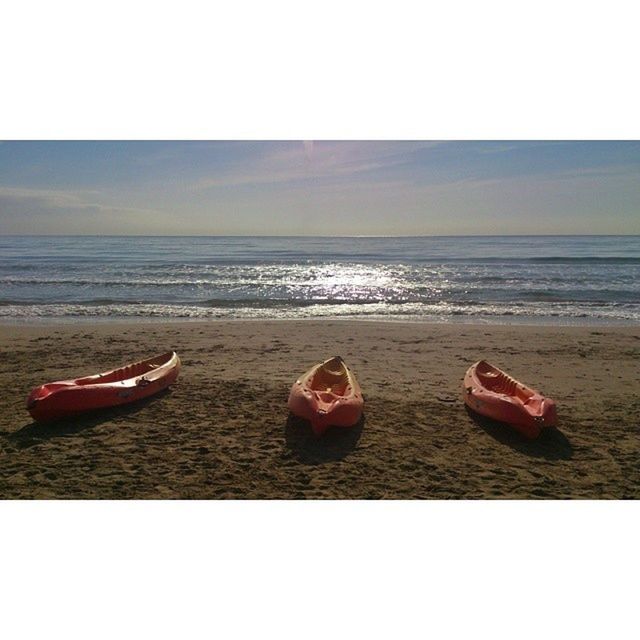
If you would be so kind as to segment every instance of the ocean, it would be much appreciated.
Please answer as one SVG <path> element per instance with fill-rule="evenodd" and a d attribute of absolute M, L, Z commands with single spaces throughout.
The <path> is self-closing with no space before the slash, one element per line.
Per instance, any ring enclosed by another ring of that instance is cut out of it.
<path fill-rule="evenodd" d="M 640 324 L 640 236 L 368 237 L 149 237 L 5 236 L 0 239 L 0 321 L 134 320 L 335 318 L 445 322 L 580 324 Z"/>

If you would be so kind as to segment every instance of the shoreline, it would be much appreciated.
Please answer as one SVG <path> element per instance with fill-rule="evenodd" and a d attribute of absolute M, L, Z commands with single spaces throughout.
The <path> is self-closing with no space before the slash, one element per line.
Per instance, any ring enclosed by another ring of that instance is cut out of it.
<path fill-rule="evenodd" d="M 560 320 L 551 321 L 547 318 L 535 319 L 531 317 L 513 317 L 499 321 L 491 317 L 443 317 L 441 321 L 434 317 L 413 319 L 393 317 L 285 317 L 281 318 L 271 317 L 203 318 L 167 317 L 123 317 L 87 316 L 85 317 L 71 317 L 17 318 L 0 317 L 0 328 L 20 326 L 32 327 L 47 326 L 53 327 L 95 324 L 100 326 L 112 324 L 138 326 L 146 324 L 155 326 L 159 324 L 183 324 L 188 325 L 245 322 L 267 323 L 310 322 L 324 323 L 333 322 L 403 325 L 464 326 L 528 327 L 573 328 L 640 328 L 640 322 L 623 320 L 604 320 L 597 318 L 590 320 L 564 318 Z"/>
<path fill-rule="evenodd" d="M 0 498 L 446 498 L 463 499 L 476 498 L 640 498 L 639 439 L 640 391 L 637 364 L 640 353 L 640 327 L 471 324 L 307 319 L 243 320 L 0 324 L 0 382 L 5 390 L 0 402 Z M 170 391 L 149 401 L 53 426 L 32 424 L 23 403 L 30 390 L 41 383 L 105 371 L 168 349 L 176 350 L 184 363 L 180 377 Z M 538 441 L 526 442 L 508 428 L 471 417 L 460 400 L 462 379 L 467 367 L 483 357 L 558 402 L 559 425 Z M 329 433 L 321 441 L 310 438 L 305 424 L 288 415 L 286 401 L 292 382 L 311 365 L 340 352 L 361 384 L 365 400 L 365 421 L 356 429 Z"/>

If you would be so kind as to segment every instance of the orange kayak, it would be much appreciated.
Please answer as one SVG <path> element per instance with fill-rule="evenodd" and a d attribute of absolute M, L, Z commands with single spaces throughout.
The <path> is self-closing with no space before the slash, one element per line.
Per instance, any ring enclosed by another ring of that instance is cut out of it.
<path fill-rule="evenodd" d="M 557 419 L 555 402 L 514 379 L 504 372 L 485 361 L 481 360 L 470 367 L 464 378 L 464 401 L 469 408 L 478 413 L 492 419 L 510 424 L 527 437 L 531 439 L 538 437 L 543 427 L 554 426 Z"/>
<path fill-rule="evenodd" d="M 45 422 L 63 418 L 98 409 L 104 409 L 133 402 L 150 396 L 166 388 L 174 382 L 178 376 L 180 368 L 180 360 L 176 352 L 169 352 L 112 371 L 72 380 L 48 383 L 33 389 L 27 400 L 27 409 L 35 421 Z"/>
<path fill-rule="evenodd" d="M 357 424 L 362 415 L 364 402 L 359 384 L 340 356 L 336 356 L 313 367 L 293 384 L 288 401 L 288 407 L 293 414 L 310 421 L 315 435 L 321 435 L 330 426 L 349 427 Z"/>

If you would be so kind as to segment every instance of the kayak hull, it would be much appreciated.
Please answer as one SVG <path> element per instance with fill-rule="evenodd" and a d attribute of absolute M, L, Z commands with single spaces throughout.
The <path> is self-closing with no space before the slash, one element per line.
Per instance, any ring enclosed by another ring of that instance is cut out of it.
<path fill-rule="evenodd" d="M 288 407 L 293 414 L 310 422 L 314 435 L 321 436 L 329 426 L 351 427 L 358 423 L 362 417 L 364 402 L 360 387 L 355 377 L 340 357 L 337 356 L 313 367 L 293 384 L 288 401 Z"/>
<path fill-rule="evenodd" d="M 544 428 L 554 426 L 557 421 L 557 412 L 555 402 L 511 377 L 503 371 L 485 361 L 479 361 L 470 367 L 465 375 L 463 385 L 463 400 L 468 407 L 475 412 L 488 418 L 508 424 L 530 439 L 536 439 Z"/>
<path fill-rule="evenodd" d="M 169 352 L 128 365 L 115 370 L 78 379 L 61 381 L 44 384 L 32 390 L 27 399 L 27 409 L 36 422 L 50 422 L 96 410 L 124 405 L 152 396 L 173 384 L 179 375 L 180 367 L 180 360 L 176 352 Z"/>

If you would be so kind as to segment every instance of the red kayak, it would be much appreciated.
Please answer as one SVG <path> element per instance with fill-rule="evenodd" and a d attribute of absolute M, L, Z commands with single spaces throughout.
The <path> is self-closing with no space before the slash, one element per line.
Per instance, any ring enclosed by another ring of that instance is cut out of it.
<path fill-rule="evenodd" d="M 469 368 L 464 379 L 464 401 L 469 408 L 482 415 L 511 425 L 528 438 L 533 439 L 539 436 L 542 428 L 555 425 L 557 419 L 555 402 L 514 379 L 504 372 L 483 360 L 476 363 Z"/>
<path fill-rule="evenodd" d="M 34 420 L 44 422 L 55 420 L 98 409 L 104 409 L 133 402 L 150 396 L 168 387 L 177 379 L 180 368 L 180 360 L 176 352 L 168 352 L 161 355 L 108 372 L 73 380 L 48 383 L 34 389 L 27 399 L 27 408 Z"/>
<path fill-rule="evenodd" d="M 292 413 L 311 422 L 312 429 L 316 435 L 321 435 L 330 426 L 350 427 L 356 424 L 361 418 L 364 404 L 359 384 L 340 356 L 336 356 L 313 367 L 294 383 L 289 396 L 288 406 Z"/>

